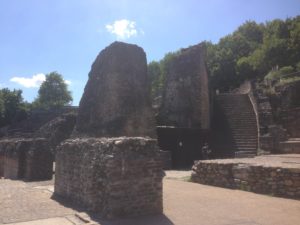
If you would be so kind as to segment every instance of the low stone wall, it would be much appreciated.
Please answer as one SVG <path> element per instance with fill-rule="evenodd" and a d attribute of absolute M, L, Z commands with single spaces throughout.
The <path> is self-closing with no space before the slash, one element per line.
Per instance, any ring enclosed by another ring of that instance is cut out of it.
<path fill-rule="evenodd" d="M 300 138 L 295 139 L 297 140 L 290 139 L 286 141 L 284 141 L 279 143 L 280 153 L 287 154 L 300 154 Z"/>
<path fill-rule="evenodd" d="M 94 211 L 99 215 L 106 218 L 123 217 L 142 215 L 160 213 L 162 212 L 162 180 L 163 176 L 162 161 L 157 147 L 157 143 L 154 139 L 140 138 L 91 138 L 69 139 L 57 148 L 56 163 L 55 195 L 63 197 L 80 204 L 90 211 Z"/>
<path fill-rule="evenodd" d="M 13 179 L 40 180 L 52 179 L 52 175 L 53 157 L 49 148 L 48 140 L 41 138 L 37 139 L 4 139 L 0 141 L 0 153 L 1 157 L 0 164 L 1 162 L 0 168 L 2 168 L 2 175 L 4 178 Z"/>
<path fill-rule="evenodd" d="M 269 166 L 261 163 L 252 163 L 253 159 L 247 159 L 237 162 L 234 160 L 218 160 L 196 161 L 193 167 L 192 181 L 198 183 L 222 187 L 228 188 L 239 189 L 259 193 L 298 199 L 300 199 L 300 168 L 290 167 Z"/>

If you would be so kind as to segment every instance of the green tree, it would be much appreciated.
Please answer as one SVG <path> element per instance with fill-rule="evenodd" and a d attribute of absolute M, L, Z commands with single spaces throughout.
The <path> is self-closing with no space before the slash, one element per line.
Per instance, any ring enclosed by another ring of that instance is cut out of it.
<path fill-rule="evenodd" d="M 148 75 L 151 85 L 151 94 L 152 98 L 154 98 L 161 94 L 162 86 L 163 86 L 163 82 L 162 77 L 161 70 L 159 62 L 153 61 L 148 64 Z"/>
<path fill-rule="evenodd" d="M 50 73 L 46 75 L 46 80 L 42 83 L 38 92 L 38 96 L 36 100 L 34 102 L 34 107 L 46 108 L 47 109 L 55 107 L 61 107 L 70 104 L 73 99 L 72 98 L 71 93 L 68 89 L 66 84 L 63 78 L 59 73 L 55 72 Z"/>
<path fill-rule="evenodd" d="M 28 105 L 23 99 L 21 90 L 15 90 L 11 91 L 7 88 L 5 88 L 0 90 L 0 126 L 4 126 L 10 124 L 15 121 L 16 122 L 26 118 L 28 111 L 29 110 Z"/>

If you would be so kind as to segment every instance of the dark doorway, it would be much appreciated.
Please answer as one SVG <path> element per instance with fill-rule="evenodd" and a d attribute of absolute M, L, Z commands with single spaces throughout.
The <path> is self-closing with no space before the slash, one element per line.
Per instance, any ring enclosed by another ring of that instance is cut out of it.
<path fill-rule="evenodd" d="M 208 139 L 208 132 L 207 130 L 192 128 L 185 128 L 163 127 L 157 127 L 158 140 L 158 144 L 160 149 L 171 152 L 172 162 L 172 169 L 190 169 L 196 159 L 197 160 L 202 159 L 201 149 L 204 144 Z"/>

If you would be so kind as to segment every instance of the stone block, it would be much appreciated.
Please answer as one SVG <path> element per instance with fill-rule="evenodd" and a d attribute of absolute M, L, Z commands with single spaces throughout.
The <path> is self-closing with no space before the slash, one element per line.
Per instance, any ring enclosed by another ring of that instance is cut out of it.
<path fill-rule="evenodd" d="M 48 141 L 42 138 L 34 139 L 15 138 L 13 139 L 5 139 L 0 141 L 0 153 L 2 159 L 0 162 L 2 165 L 2 173 L 4 178 L 13 179 L 40 180 L 52 179 L 52 175 L 53 157 L 49 148 Z"/>
<path fill-rule="evenodd" d="M 163 176 L 162 163 L 159 154 L 156 141 L 153 139 L 134 137 L 122 137 L 118 138 L 91 138 L 69 139 L 57 148 L 56 163 L 55 195 L 68 199 L 105 218 L 124 217 L 161 213 L 162 211 L 162 180 Z"/>

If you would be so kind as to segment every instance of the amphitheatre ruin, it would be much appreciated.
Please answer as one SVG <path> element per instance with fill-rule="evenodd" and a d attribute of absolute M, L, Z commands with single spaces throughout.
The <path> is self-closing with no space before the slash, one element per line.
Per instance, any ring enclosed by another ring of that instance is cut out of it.
<path fill-rule="evenodd" d="M 214 90 L 210 86 L 205 57 L 205 44 L 198 44 L 181 50 L 175 55 L 168 71 L 159 107 L 153 107 L 150 92 L 146 55 L 143 49 L 136 45 L 119 42 L 114 42 L 99 53 L 92 65 L 79 107 L 66 107 L 59 109 L 33 112 L 26 120 L 1 129 L 0 152 L 0 224 L 134 224 L 207 224 L 250 224 L 299 224 L 300 174 L 300 107 L 286 107 L 276 112 L 280 119 L 274 120 L 270 100 L 254 82 L 247 81 L 238 88 L 226 93 Z M 280 104 L 288 104 L 289 99 L 299 96 L 300 82 L 281 89 Z M 283 217 L 285 210 L 290 212 L 288 222 Z M 243 210 L 254 212 L 249 216 L 245 216 Z M 210 151 L 205 155 L 204 146 Z M 259 220 L 253 221 L 259 215 Z"/>

